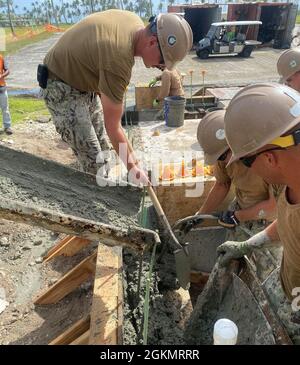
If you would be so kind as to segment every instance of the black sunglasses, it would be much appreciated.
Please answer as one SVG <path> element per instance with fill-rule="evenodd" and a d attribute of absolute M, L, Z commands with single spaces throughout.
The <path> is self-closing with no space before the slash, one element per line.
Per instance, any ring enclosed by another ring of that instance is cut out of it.
<path fill-rule="evenodd" d="M 226 158 L 229 152 L 229 149 L 225 151 L 218 159 L 218 161 L 225 161 Z"/>
<path fill-rule="evenodd" d="M 275 148 L 266 149 L 268 150 L 261 151 L 256 154 L 249 156 L 243 157 L 239 159 L 246 167 L 250 168 L 258 156 L 263 153 L 275 150 L 283 150 L 286 148 L 280 147 L 273 147 Z"/>
<path fill-rule="evenodd" d="M 157 19 L 156 17 L 152 17 L 149 19 L 150 23 L 150 29 L 151 33 L 157 37 L 158 49 L 159 47 L 160 55 L 161 57 L 159 62 L 160 62 L 161 65 L 164 65 L 165 63 L 163 55 L 159 42 L 157 34 Z"/>

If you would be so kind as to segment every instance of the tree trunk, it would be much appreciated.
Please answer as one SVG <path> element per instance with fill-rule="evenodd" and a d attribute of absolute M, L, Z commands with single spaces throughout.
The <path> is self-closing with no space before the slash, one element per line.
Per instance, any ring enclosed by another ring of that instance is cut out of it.
<path fill-rule="evenodd" d="M 11 15 L 10 4 L 10 0 L 7 0 L 7 12 L 9 20 L 11 31 L 13 36 L 16 37 L 16 35 L 12 21 Z"/>
<path fill-rule="evenodd" d="M 149 1 L 150 12 L 150 16 L 154 15 L 153 14 L 153 9 L 152 0 Z"/>
<path fill-rule="evenodd" d="M 59 25 L 59 24 L 56 12 L 54 5 L 53 0 L 50 0 L 52 12 L 57 28 Z"/>

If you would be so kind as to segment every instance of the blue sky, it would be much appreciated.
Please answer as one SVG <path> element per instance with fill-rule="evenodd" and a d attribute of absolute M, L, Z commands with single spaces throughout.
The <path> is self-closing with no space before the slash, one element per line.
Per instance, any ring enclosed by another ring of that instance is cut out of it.
<path fill-rule="evenodd" d="M 32 2 L 36 1 L 34 0 L 14 0 L 14 4 L 19 6 L 20 9 L 23 9 L 24 6 L 28 8 L 30 8 Z M 160 1 L 158 0 L 152 0 L 154 5 L 154 11 L 158 10 L 157 9 L 157 7 Z M 58 0 L 54 0 L 54 3 L 60 4 L 60 1 Z M 167 4 L 169 2 L 166 0 L 162 0 L 164 4 Z M 184 3 L 184 0 L 180 1 L 178 0 L 175 2 L 180 3 Z M 67 0 L 63 0 L 65 1 Z"/>

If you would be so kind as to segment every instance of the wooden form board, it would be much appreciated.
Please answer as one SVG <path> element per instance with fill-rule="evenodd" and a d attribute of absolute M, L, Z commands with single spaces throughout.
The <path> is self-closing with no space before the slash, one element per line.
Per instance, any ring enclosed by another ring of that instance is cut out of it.
<path fill-rule="evenodd" d="M 34 302 L 34 304 L 40 305 L 44 305 L 56 303 L 74 290 L 80 285 L 87 280 L 94 274 L 95 270 L 97 251 L 96 251 L 91 255 L 89 256 L 68 272 L 59 280 L 55 284 L 38 296 Z"/>
<path fill-rule="evenodd" d="M 100 243 L 98 249 L 94 286 L 93 298 L 91 314 L 91 323 L 89 335 L 89 345 L 113 345 L 122 344 L 123 302 L 122 267 L 122 249 L 119 247 L 108 247 Z"/>
<path fill-rule="evenodd" d="M 156 187 L 156 193 L 162 207 L 167 217 L 170 224 L 174 224 L 178 220 L 195 214 L 203 204 L 207 197 L 214 184 L 215 180 L 214 178 L 204 179 L 203 191 L 200 197 L 187 197 L 186 194 L 187 191 L 191 191 L 191 186 L 184 183 L 179 186 L 174 185 L 160 185 Z M 234 197 L 232 190 L 228 195 L 226 199 L 223 203 L 218 209 L 218 211 L 225 210 L 230 202 Z"/>
<path fill-rule="evenodd" d="M 43 257 L 44 262 L 47 262 L 56 257 L 61 256 L 72 256 L 79 252 L 82 249 L 91 243 L 91 241 L 86 239 L 83 239 L 79 237 L 69 235 L 57 243 L 54 247 L 52 247 L 44 258 Z"/>
<path fill-rule="evenodd" d="M 160 90 L 160 86 L 149 87 L 147 86 L 136 86 L 135 89 L 135 97 L 136 105 L 135 109 L 138 111 L 145 109 L 153 109 L 153 101 L 159 94 Z M 163 105 L 162 101 L 157 108 L 157 109 L 161 109 Z"/>
<path fill-rule="evenodd" d="M 47 304 L 56 302 L 75 289 L 86 279 L 86 270 L 94 276 L 93 300 L 90 315 L 85 318 L 78 321 L 56 338 L 51 341 L 50 345 L 110 345 L 121 345 L 123 342 L 123 280 L 122 247 L 109 247 L 99 243 L 98 249 L 92 255 L 85 259 L 78 265 L 37 299 L 36 304 Z"/>
<path fill-rule="evenodd" d="M 51 345 L 66 345 L 71 344 L 75 341 L 79 341 L 77 340 L 88 331 L 89 331 L 90 325 L 90 317 L 88 314 L 88 316 L 78 321 L 60 335 L 48 344 Z"/>

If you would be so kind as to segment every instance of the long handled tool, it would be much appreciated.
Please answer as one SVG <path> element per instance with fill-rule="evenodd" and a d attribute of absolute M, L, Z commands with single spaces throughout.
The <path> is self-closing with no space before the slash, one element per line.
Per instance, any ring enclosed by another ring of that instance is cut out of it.
<path fill-rule="evenodd" d="M 192 99 L 193 93 L 193 74 L 194 70 L 190 69 L 192 70 L 189 70 L 190 80 L 190 105 L 192 110 L 194 110 L 194 107 Z"/>
<path fill-rule="evenodd" d="M 157 213 L 160 220 L 164 228 L 169 236 L 169 242 L 173 249 L 174 247 L 174 253 L 176 266 L 176 270 L 177 278 L 179 283 L 182 288 L 187 289 L 189 285 L 190 281 L 190 263 L 188 249 L 188 243 L 183 244 L 183 245 L 179 243 L 173 232 L 164 212 L 152 187 L 148 185 L 147 190 L 149 195 Z"/>
<path fill-rule="evenodd" d="M 186 234 L 193 228 L 204 221 L 205 220 L 218 220 L 218 216 L 217 215 L 203 214 L 197 214 L 195 215 L 186 217 L 177 221 L 173 226 L 173 230 L 178 230 L 183 233 Z"/>

